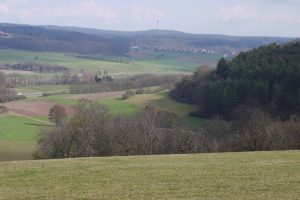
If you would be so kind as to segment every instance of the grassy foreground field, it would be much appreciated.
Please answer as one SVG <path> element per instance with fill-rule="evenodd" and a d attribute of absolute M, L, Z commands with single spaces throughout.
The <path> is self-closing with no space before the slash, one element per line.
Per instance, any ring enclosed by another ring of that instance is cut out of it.
<path fill-rule="evenodd" d="M 173 155 L 124 157 L 90 158 L 54 160 L 7 162 L 0 163 L 0 199 L 298 199 L 300 194 L 300 151 L 279 151 L 275 152 L 224 153 L 207 154 Z"/>

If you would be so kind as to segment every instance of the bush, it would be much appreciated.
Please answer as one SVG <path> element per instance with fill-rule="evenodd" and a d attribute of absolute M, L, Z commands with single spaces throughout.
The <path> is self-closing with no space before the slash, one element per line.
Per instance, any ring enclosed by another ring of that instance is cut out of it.
<path fill-rule="evenodd" d="M 136 94 L 144 94 L 145 92 L 146 91 L 142 88 L 140 88 L 136 90 Z"/>
<path fill-rule="evenodd" d="M 122 95 L 122 99 L 125 100 L 132 96 L 133 96 L 136 94 L 132 91 L 127 91 Z"/>

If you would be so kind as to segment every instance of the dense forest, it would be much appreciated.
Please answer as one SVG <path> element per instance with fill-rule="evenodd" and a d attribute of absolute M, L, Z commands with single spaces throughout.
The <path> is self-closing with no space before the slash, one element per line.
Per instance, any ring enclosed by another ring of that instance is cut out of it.
<path fill-rule="evenodd" d="M 218 116 L 222 116 L 228 119 L 232 119 L 235 111 L 239 106 L 246 105 L 259 108 L 268 112 L 275 116 L 279 116 L 283 119 L 286 119 L 292 115 L 300 115 L 300 41 L 295 41 L 284 45 L 273 44 L 241 53 L 230 61 L 223 58 L 219 61 L 216 70 L 202 69 L 195 72 L 193 76 L 186 78 L 177 84 L 175 88 L 171 93 L 172 98 L 182 102 L 186 102 L 194 104 L 199 104 L 199 109 L 195 114 L 206 117 Z"/>

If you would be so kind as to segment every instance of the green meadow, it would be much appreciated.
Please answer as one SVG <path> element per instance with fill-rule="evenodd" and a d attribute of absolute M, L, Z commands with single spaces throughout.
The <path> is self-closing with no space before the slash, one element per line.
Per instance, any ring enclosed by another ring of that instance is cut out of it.
<path fill-rule="evenodd" d="M 37 86 L 31 86 L 15 88 L 15 91 L 25 93 L 44 93 L 42 92 L 49 93 L 68 93 L 70 85 L 41 85 Z"/>
<path fill-rule="evenodd" d="M 183 121 L 189 125 L 195 128 L 200 127 L 204 120 L 205 119 L 192 117 L 188 115 L 196 108 L 194 106 L 187 104 L 177 102 L 173 100 L 168 96 L 168 92 L 168 91 L 151 94 L 143 94 L 135 95 L 126 100 L 121 99 L 120 97 L 114 98 L 108 98 L 100 100 L 98 102 L 108 107 L 112 115 L 116 115 L 120 114 L 131 115 L 135 113 L 144 108 L 147 104 L 151 104 L 162 110 L 174 113 Z M 64 102 L 62 101 L 56 101 L 59 102 Z M 71 102 L 66 102 L 69 103 Z"/>
<path fill-rule="evenodd" d="M 120 199 L 168 199 L 172 200 L 181 199 L 270 199 L 299 199 L 300 193 L 300 151 L 278 151 L 276 152 L 221 153 L 178 155 L 140 156 L 135 156 L 96 158 L 84 158 L 53 160 L 0 162 L 0 189 L 1 199 Z"/>
<path fill-rule="evenodd" d="M 191 112 L 196 108 L 191 105 L 177 102 L 173 100 L 168 96 L 168 91 L 161 92 L 152 94 L 142 94 L 133 96 L 126 100 L 122 100 L 121 97 L 111 98 L 107 98 L 96 101 L 108 107 L 111 112 L 111 114 L 115 115 L 122 114 L 128 115 L 133 114 L 143 108 L 148 104 L 152 104 L 156 106 L 161 110 L 163 110 L 177 114 L 183 121 L 185 121 L 191 125 L 196 127 L 200 125 L 203 121 L 203 119 L 199 118 L 190 117 L 189 114 Z M 55 95 L 43 97 L 31 97 L 24 101 L 37 101 L 35 100 L 42 101 L 51 100 L 58 104 L 70 106 L 75 105 L 79 101 L 68 97 L 76 97 L 76 95 L 66 94 L 61 94 L 59 95 Z M 90 94 L 86 94 L 87 97 Z"/>
<path fill-rule="evenodd" d="M 24 116 L 19 116 L 11 114 L 6 115 L 0 115 L 0 161 L 3 160 L 32 159 L 32 152 L 37 148 L 36 141 L 37 141 L 40 128 L 48 124 L 46 123 L 41 123 L 42 118 L 35 120 L 31 118 Z"/>
<path fill-rule="evenodd" d="M 198 67 L 204 64 L 216 65 L 217 61 L 222 56 L 218 54 L 198 54 L 176 53 L 164 53 L 164 56 L 160 56 L 157 59 L 159 52 L 153 52 L 145 56 L 145 57 L 133 59 L 133 61 L 128 64 L 115 62 L 80 58 L 70 54 L 47 52 L 37 52 L 9 49 L 0 49 L 0 64 L 8 63 L 12 64 L 22 62 L 28 62 L 33 61 L 47 64 L 64 66 L 76 71 L 85 70 L 106 70 L 110 73 L 116 75 L 129 75 L 141 73 L 174 73 L 193 72 Z"/>

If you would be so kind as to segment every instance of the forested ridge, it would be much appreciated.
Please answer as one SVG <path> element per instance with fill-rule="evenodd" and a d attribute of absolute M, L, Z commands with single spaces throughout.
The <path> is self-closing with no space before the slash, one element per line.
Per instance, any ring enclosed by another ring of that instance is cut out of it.
<path fill-rule="evenodd" d="M 93 29 L 73 27 L 49 26 L 38 26 L 0 23 L 0 30 L 4 36 L 0 37 L 0 47 L 10 48 L 34 51 L 51 52 L 69 52 L 83 54 L 123 55 L 129 52 L 129 46 L 137 46 L 140 48 L 152 49 L 163 48 L 175 49 L 180 46 L 183 49 L 187 49 L 204 48 L 218 52 L 231 54 L 234 51 L 238 51 L 249 49 L 260 46 L 266 43 L 274 42 L 283 43 L 289 41 L 294 38 L 282 37 L 250 37 L 232 36 L 208 34 L 193 34 L 175 31 L 167 30 L 125 31 L 113 31 Z"/>
<path fill-rule="evenodd" d="M 9 35 L 6 37 L 0 37 L 0 47 L 4 47 L 9 48 L 27 50 L 33 51 L 50 52 L 67 52 L 87 54 L 121 55 L 126 54 L 129 49 L 129 42 L 128 38 L 120 36 L 111 36 L 103 35 L 99 36 L 81 33 L 72 31 L 58 30 L 50 30 L 42 27 L 25 25 L 0 24 L 0 31 L 4 32 Z"/>
<path fill-rule="evenodd" d="M 242 105 L 246 105 L 259 108 L 282 118 L 287 118 L 292 115 L 300 115 L 300 41 L 295 41 L 284 45 L 273 44 L 241 53 L 230 61 L 223 58 L 219 61 L 216 70 L 200 69 L 192 76 L 185 79 L 177 84 L 175 88 L 171 93 L 172 97 L 177 100 L 194 104 L 199 104 L 199 109 L 195 114 L 206 117 L 210 117 L 218 115 L 230 119 L 232 118 L 233 112 L 236 108 Z"/>

